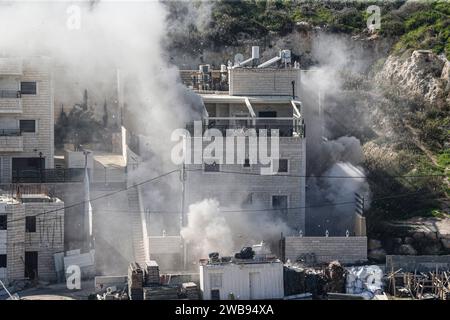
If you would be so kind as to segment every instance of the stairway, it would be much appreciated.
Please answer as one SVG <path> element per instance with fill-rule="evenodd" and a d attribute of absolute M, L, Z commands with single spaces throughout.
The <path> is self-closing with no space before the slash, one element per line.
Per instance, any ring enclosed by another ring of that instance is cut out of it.
<path fill-rule="evenodd" d="M 142 226 L 142 222 L 139 203 L 139 197 L 138 190 L 136 186 L 131 186 L 127 191 L 128 204 L 130 221 L 131 225 L 132 239 L 132 243 L 134 254 L 134 261 L 140 265 L 145 267 L 145 254 L 143 233 Z"/>

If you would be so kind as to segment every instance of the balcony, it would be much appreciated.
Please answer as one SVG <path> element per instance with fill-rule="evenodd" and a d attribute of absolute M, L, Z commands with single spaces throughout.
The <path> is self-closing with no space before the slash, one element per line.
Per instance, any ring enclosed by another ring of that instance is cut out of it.
<path fill-rule="evenodd" d="M 280 137 L 304 137 L 305 132 L 304 128 L 304 124 L 301 118 L 267 118 L 227 117 L 212 117 L 204 119 L 202 123 L 202 135 L 206 129 L 218 129 L 225 137 L 227 130 L 244 133 L 250 129 L 255 129 L 258 136 L 262 130 L 266 130 L 267 136 L 271 136 L 271 130 L 278 130 Z M 189 123 L 186 128 L 192 135 L 194 132 L 194 123 Z"/>
<path fill-rule="evenodd" d="M 12 171 L 12 183 L 58 183 L 79 182 L 83 182 L 85 175 L 85 168 L 63 168 L 61 169 L 21 169 Z"/>
<path fill-rule="evenodd" d="M 23 138 L 19 129 L 0 129 L 0 152 L 22 152 L 23 150 Z"/>
<path fill-rule="evenodd" d="M 22 113 L 22 104 L 21 95 L 20 91 L 14 90 L 0 90 L 0 113 Z"/>

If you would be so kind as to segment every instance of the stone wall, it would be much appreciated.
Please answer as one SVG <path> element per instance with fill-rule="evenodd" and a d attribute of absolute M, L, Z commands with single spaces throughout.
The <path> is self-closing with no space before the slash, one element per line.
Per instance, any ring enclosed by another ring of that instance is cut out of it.
<path fill-rule="evenodd" d="M 338 260 L 342 263 L 354 263 L 367 260 L 367 237 L 285 237 L 285 258 L 295 262 L 300 255 L 314 253 L 317 262 L 329 262 L 334 260 Z"/>
<path fill-rule="evenodd" d="M 229 70 L 229 91 L 230 95 L 259 95 L 292 96 L 292 81 L 295 81 L 296 87 L 300 82 L 300 69 L 276 69 L 266 68 L 262 69 L 250 68 L 238 68 Z"/>

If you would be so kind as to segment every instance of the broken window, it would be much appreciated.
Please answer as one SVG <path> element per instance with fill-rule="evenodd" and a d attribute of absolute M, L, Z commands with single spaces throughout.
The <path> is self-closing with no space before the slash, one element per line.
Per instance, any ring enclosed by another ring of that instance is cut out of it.
<path fill-rule="evenodd" d="M 21 94 L 23 94 L 36 95 L 37 91 L 37 87 L 36 82 L 21 82 Z"/>
<path fill-rule="evenodd" d="M 0 268 L 7 268 L 7 255 L 5 254 L 0 254 Z"/>
<path fill-rule="evenodd" d="M 36 232 L 36 216 L 27 216 L 26 219 L 26 232 Z"/>
<path fill-rule="evenodd" d="M 7 230 L 7 215 L 0 215 L 0 230 Z"/>
<path fill-rule="evenodd" d="M 222 288 L 222 274 L 220 273 L 211 273 L 210 276 L 210 287 L 213 288 Z"/>

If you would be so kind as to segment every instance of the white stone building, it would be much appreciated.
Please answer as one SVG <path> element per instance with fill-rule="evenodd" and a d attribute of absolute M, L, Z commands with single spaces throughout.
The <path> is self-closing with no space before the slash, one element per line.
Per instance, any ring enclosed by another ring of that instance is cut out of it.
<path fill-rule="evenodd" d="M 55 270 L 54 253 L 64 252 L 64 202 L 45 193 L 33 193 L 32 189 L 41 190 L 37 187 L 22 187 L 24 191 L 9 193 L 5 193 L 0 196 L 0 280 L 8 283 L 14 280 L 23 279 L 38 279 L 46 281 L 54 281 L 58 278 Z"/>
<path fill-rule="evenodd" d="M 191 155 L 191 161 L 186 166 L 186 206 L 206 198 L 216 198 L 223 207 L 249 207 L 268 208 L 270 214 L 285 221 L 296 234 L 305 228 L 305 175 L 306 167 L 304 122 L 301 113 L 301 103 L 296 95 L 296 89 L 300 82 L 300 69 L 289 67 L 285 68 L 232 68 L 228 70 L 229 91 L 199 91 L 205 105 L 205 110 L 202 122 L 203 129 L 217 129 L 225 136 L 228 130 L 247 136 L 254 132 L 259 136 L 262 129 L 270 130 L 279 129 L 279 153 L 278 172 L 272 175 L 262 175 L 261 170 L 269 165 L 262 164 L 260 156 L 252 162 L 250 154 L 249 139 L 247 139 L 244 158 L 240 163 L 237 157 L 238 152 L 233 145 L 235 155 L 233 164 L 226 160 L 226 156 L 209 159 L 203 158 L 200 164 L 194 162 L 195 155 Z M 202 152 L 192 137 L 190 147 L 194 153 Z M 211 141 L 203 141 L 203 150 Z M 225 154 L 229 151 L 228 146 L 224 143 Z M 193 134 L 192 124 L 190 130 Z"/>
<path fill-rule="evenodd" d="M 54 117 L 53 86 L 50 59 L 43 57 L 33 57 L 31 58 L 0 58 L 0 184 L 14 182 L 18 176 L 24 175 L 28 176 L 39 175 L 40 170 L 54 167 Z"/>

